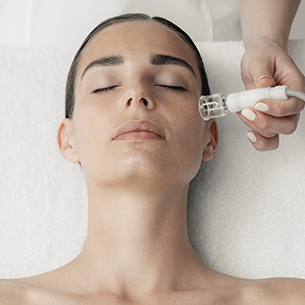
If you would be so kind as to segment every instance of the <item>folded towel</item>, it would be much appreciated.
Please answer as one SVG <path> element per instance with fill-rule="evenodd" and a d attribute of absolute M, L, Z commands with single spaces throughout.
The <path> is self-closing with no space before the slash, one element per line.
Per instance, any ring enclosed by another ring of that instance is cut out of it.
<path fill-rule="evenodd" d="M 0 47 L 0 154 L 2 162 L 0 180 L 0 278 L 23 277 L 47 271 L 63 265 L 75 257 L 81 250 L 86 237 L 87 221 L 87 194 L 83 175 L 80 166 L 69 163 L 61 157 L 57 149 L 56 134 L 60 122 L 64 117 L 64 91 L 66 76 L 74 51 L 66 49 L 8 48 Z M 188 213 L 190 239 L 198 255 L 208 266 L 229 274 L 250 278 L 276 276 L 292 276 L 305 278 L 305 236 L 305 143 L 304 139 L 305 121 L 302 117 L 297 130 L 292 136 L 281 136 L 281 147 L 274 152 L 260 153 L 254 150 L 246 138 L 247 128 L 234 113 L 219 120 L 220 144 L 214 159 L 204 165 L 191 185 Z M 239 69 L 240 60 L 244 50 L 241 42 L 205 42 L 198 44 L 205 62 L 212 91 L 226 93 L 243 90 Z M 290 52 L 304 74 L 305 68 L 305 41 L 291 41 Z"/>

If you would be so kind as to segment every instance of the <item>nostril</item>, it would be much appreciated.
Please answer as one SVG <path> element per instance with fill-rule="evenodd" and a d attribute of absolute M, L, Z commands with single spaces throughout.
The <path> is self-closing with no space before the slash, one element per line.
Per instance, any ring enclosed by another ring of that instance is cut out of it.
<path fill-rule="evenodd" d="M 148 101 L 144 98 L 142 98 L 142 99 L 144 106 L 147 106 L 148 105 Z"/>
<path fill-rule="evenodd" d="M 143 103 L 144 106 L 147 107 L 149 103 L 147 99 L 146 98 L 142 98 L 138 100 L 140 102 L 138 103 Z M 126 103 L 127 107 L 130 107 L 134 100 L 135 102 L 135 100 L 136 99 L 130 98 Z"/>

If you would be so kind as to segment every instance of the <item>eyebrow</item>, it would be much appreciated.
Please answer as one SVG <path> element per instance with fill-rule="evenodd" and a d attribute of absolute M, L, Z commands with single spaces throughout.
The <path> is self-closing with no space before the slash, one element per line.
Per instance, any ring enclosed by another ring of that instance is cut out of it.
<path fill-rule="evenodd" d="M 96 60 L 90 63 L 84 70 L 81 76 L 81 78 L 82 80 L 84 76 L 87 71 L 92 68 L 96 66 L 105 66 L 103 67 L 112 66 L 116 66 L 124 64 L 124 58 L 121 56 L 109 56 L 111 57 L 107 57 Z"/>
<path fill-rule="evenodd" d="M 151 58 L 150 63 L 154 65 L 176 65 L 180 66 L 185 67 L 190 70 L 192 74 L 196 77 L 194 70 L 190 64 L 189 64 L 184 60 L 180 58 L 171 56 L 169 55 L 158 54 L 154 54 Z"/>
<path fill-rule="evenodd" d="M 151 56 L 150 63 L 153 65 L 176 65 L 180 66 L 185 67 L 196 77 L 195 73 L 191 65 L 189 64 L 184 60 L 180 58 L 168 55 L 160 54 L 154 54 Z M 94 61 L 89 64 L 84 70 L 81 76 L 81 79 L 83 79 L 86 72 L 92 68 L 96 66 L 100 66 L 105 67 L 123 65 L 125 61 L 123 57 L 121 56 L 108 56 L 110 57 L 105 57 Z"/>

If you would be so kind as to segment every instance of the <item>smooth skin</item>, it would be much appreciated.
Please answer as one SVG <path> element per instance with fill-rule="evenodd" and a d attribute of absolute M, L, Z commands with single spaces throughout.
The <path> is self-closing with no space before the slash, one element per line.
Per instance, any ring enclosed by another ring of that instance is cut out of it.
<path fill-rule="evenodd" d="M 290 29 L 299 4 L 301 0 L 241 0 L 240 4 L 241 22 L 243 39 L 246 50 L 241 63 L 241 71 L 243 80 L 247 89 L 259 88 L 263 87 L 281 85 L 286 85 L 290 88 L 305 92 L 305 78 L 288 54 L 287 48 Z M 261 100 L 257 102 L 255 107 L 249 109 L 253 112 L 249 115 L 249 111 L 239 113 L 239 116 L 244 123 L 252 129 L 250 139 L 254 139 L 253 146 L 260 151 L 273 150 L 279 147 L 279 134 L 283 134 L 287 135 L 291 134 L 296 130 L 300 115 L 300 113 L 304 108 L 304 102 L 292 97 L 287 101 L 283 101 L 268 99 Z M 249 116 L 243 116 L 243 114 L 248 114 Z"/>
<path fill-rule="evenodd" d="M 88 218 L 88 236 L 82 252 L 70 263 L 58 269 L 41 275 L 15 280 L 1 280 L 0 285 L 0 304 L 40 305 L 49 304 L 67 305 L 116 304 L 176 304 L 258 305 L 305 304 L 305 284 L 304 280 L 290 279 L 246 280 L 225 275 L 208 268 L 199 261 L 192 249 L 188 238 L 186 219 L 187 194 L 190 181 L 196 174 L 202 162 L 210 160 L 216 151 L 218 140 L 217 126 L 215 121 L 204 122 L 198 113 L 197 102 L 200 92 L 200 76 L 192 51 L 178 35 L 163 25 L 152 21 L 133 21 L 110 26 L 98 34 L 86 47 L 79 64 L 76 82 L 76 101 L 73 119 L 64 119 L 59 128 L 58 139 L 61 154 L 69 161 L 75 163 L 81 162 L 88 188 L 89 209 Z M 194 74 L 184 65 L 153 65 L 150 59 L 157 54 L 181 58 L 193 68 Z M 109 66 L 94 66 L 81 76 L 91 62 L 110 56 L 121 57 L 121 63 Z M 138 129 L 127 133 L 128 128 L 137 123 Z"/>

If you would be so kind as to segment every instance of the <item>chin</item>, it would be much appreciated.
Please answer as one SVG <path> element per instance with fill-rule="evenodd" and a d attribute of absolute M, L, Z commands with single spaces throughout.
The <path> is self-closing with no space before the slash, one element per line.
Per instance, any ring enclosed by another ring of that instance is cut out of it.
<path fill-rule="evenodd" d="M 194 169 L 194 160 L 188 160 L 191 162 L 182 162 L 174 159 L 170 153 L 158 150 L 145 149 L 141 148 L 134 148 L 129 150 L 121 151 L 117 154 L 111 156 L 105 157 L 101 161 L 100 165 L 96 162 L 90 164 L 90 168 L 87 172 L 87 176 L 92 183 L 97 186 L 109 186 L 113 187 L 128 186 L 128 188 L 139 187 L 143 184 L 143 187 L 159 187 L 183 185 L 188 184 L 195 175 L 198 170 L 197 165 Z"/>
<path fill-rule="evenodd" d="M 169 173 L 169 169 L 168 167 L 164 165 L 164 163 L 159 161 L 153 162 L 143 159 L 139 159 L 135 157 L 134 158 L 130 158 L 126 160 L 122 165 L 121 163 L 121 174 L 123 174 L 129 178 L 127 179 L 133 179 L 143 181 L 143 179 L 147 181 L 163 178 Z"/>
<path fill-rule="evenodd" d="M 165 164 L 164 162 L 145 162 L 145 160 L 134 162 L 132 162 L 136 160 L 131 160 L 129 159 L 127 163 L 123 164 L 121 167 L 120 175 L 121 183 L 126 185 L 130 188 L 134 187 L 137 188 L 142 185 L 143 189 L 148 188 L 156 190 L 157 187 L 158 189 L 165 188 L 174 188 L 178 186 L 184 185 L 188 185 L 191 179 L 187 178 L 186 172 L 183 168 L 179 168 L 176 163 L 168 164 L 170 163 Z"/>

